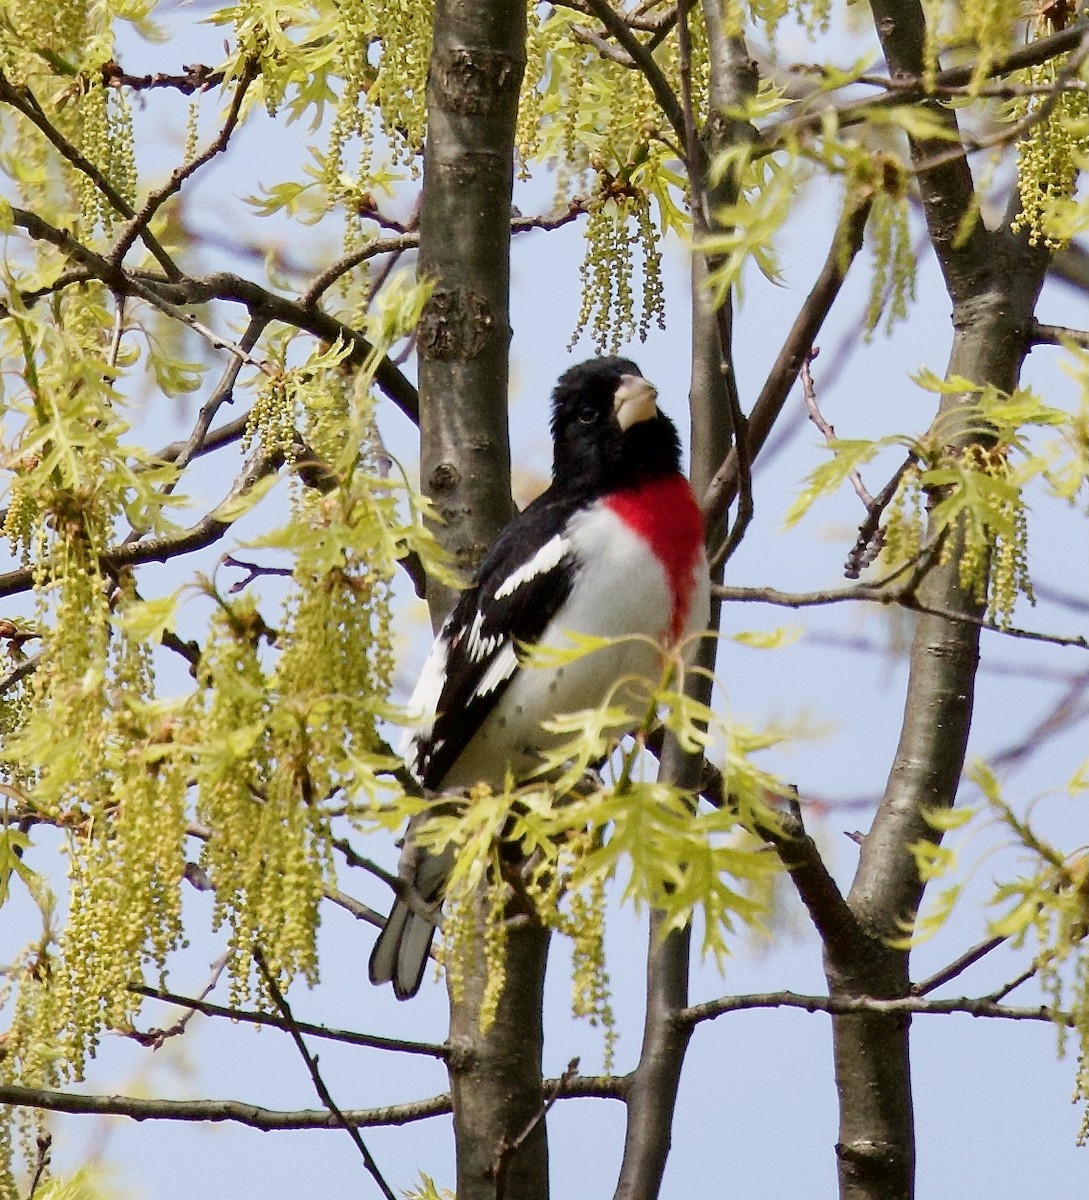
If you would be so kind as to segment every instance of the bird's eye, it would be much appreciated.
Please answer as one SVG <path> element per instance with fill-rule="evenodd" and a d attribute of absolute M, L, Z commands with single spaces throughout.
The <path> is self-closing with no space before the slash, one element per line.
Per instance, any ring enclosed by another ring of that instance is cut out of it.
<path fill-rule="evenodd" d="M 586 404 L 579 408 L 576 415 L 577 419 L 580 424 L 587 425 L 595 424 L 599 420 L 600 412 L 597 406 Z"/>

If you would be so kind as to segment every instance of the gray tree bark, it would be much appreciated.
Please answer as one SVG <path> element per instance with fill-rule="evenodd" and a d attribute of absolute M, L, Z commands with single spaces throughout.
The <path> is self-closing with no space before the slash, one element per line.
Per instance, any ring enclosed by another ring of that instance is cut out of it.
<path fill-rule="evenodd" d="M 470 574 L 512 513 L 507 417 L 509 325 L 509 247 L 514 135 L 520 86 L 525 66 L 525 5 L 504 0 L 437 0 L 428 88 L 428 136 L 425 150 L 419 273 L 435 285 L 419 326 L 421 461 L 421 484 L 440 518 L 435 531 L 457 567 Z M 464 997 L 451 999 L 450 1061 L 459 1200 L 544 1200 L 548 1193 L 547 1146 L 541 1112 L 542 1007 L 547 933 L 533 922 L 510 929 L 506 984 L 495 1022 L 482 1034 L 479 1014 L 486 970 L 482 943 L 467 974 Z M 428 598 L 434 625 L 439 625 L 457 593 L 431 581 Z"/>
<path fill-rule="evenodd" d="M 513 511 L 507 420 L 509 325 L 509 239 L 513 168 L 513 139 L 525 59 L 525 14 L 521 5 L 500 1 L 441 0 L 436 4 L 428 92 L 428 133 L 425 149 L 418 274 L 435 285 L 418 327 L 422 491 L 431 499 L 441 522 L 435 531 L 457 567 L 470 574 Z M 432 580 L 428 597 L 434 623 L 438 625 L 457 594 Z"/>
<path fill-rule="evenodd" d="M 889 946 L 915 918 L 925 890 L 908 845 L 941 836 L 925 821 L 925 810 L 950 808 L 955 801 L 970 729 L 978 655 L 979 627 L 969 622 L 925 615 L 917 618 L 899 743 L 882 800 L 864 843 L 848 903 L 863 941 L 846 947 L 826 944 L 826 972 L 831 997 L 905 997 L 910 986 L 908 952 Z M 1003 228 L 990 232 L 978 221 L 964 238 L 961 222 L 973 201 L 973 182 L 966 160 L 961 158 L 920 174 L 920 190 L 930 236 L 953 304 L 954 342 L 947 373 L 1009 392 L 1015 388 L 1028 346 L 1036 300 L 1048 265 L 1046 256 Z M 914 1195 L 915 1149 L 909 1050 L 909 1017 L 850 1013 L 833 1018 L 835 1065 L 840 1104 L 838 1159 L 841 1200 L 909 1200 Z M 914 0 L 872 0 L 873 18 L 893 75 L 921 75 L 925 27 L 922 9 Z M 981 606 L 960 584 L 956 553 L 948 564 L 932 567 L 918 585 L 923 605 L 978 618 Z M 970 396 L 944 396 L 936 414 L 942 421 L 950 447 L 963 447 L 980 436 L 966 432 L 966 410 Z M 912 159 L 919 165 L 950 142 L 912 141 Z M 959 138 L 955 112 L 932 103 L 932 111 Z"/>

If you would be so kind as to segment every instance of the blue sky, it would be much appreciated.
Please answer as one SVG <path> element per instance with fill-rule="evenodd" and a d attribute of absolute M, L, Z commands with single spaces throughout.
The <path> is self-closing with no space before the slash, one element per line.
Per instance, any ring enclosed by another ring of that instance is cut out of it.
<path fill-rule="evenodd" d="M 898 616 L 854 605 L 797 614 L 767 607 L 726 606 L 725 632 L 796 624 L 806 635 L 787 650 L 766 652 L 725 641 L 719 665 L 724 709 L 744 724 L 803 723 L 814 733 L 769 761 L 813 804 L 809 821 L 838 880 L 848 886 L 857 850 L 845 833 L 867 826 L 895 748 L 906 670 L 897 649 L 908 629 Z M 835 1194 L 835 1107 L 829 1018 L 798 1012 L 738 1013 L 697 1031 L 688 1056 L 664 1198 L 735 1194 L 746 1199 Z M 913 1026 L 920 1199 L 988 1200 L 1036 1195 L 1065 1200 L 1084 1195 L 1085 1153 L 1073 1147 L 1079 1113 L 1069 1104 L 1074 1063 L 1057 1061 L 1049 1025 L 921 1016 Z M 249 1130 L 65 1119 L 59 1123 L 57 1161 L 68 1166 L 98 1150 L 113 1167 L 120 1194 L 179 1200 L 194 1193 L 279 1198 L 306 1193 L 335 1198 L 367 1192 L 355 1151 L 342 1133 L 260 1135 Z M 926 428 L 934 401 L 908 378 L 921 366 L 942 373 L 950 342 L 949 304 L 928 251 L 920 267 L 919 297 L 907 325 L 858 349 L 826 387 L 821 375 L 834 347 L 856 330 L 867 292 L 865 254 L 819 341 L 827 353 L 813 367 L 822 409 L 844 438 Z M 304 1067 L 284 1036 L 197 1018 L 186 1035 L 153 1054 L 109 1038 L 86 1086 L 92 1091 L 245 1099 L 276 1108 L 317 1107 Z M 550 464 L 546 400 L 558 373 L 593 350 L 585 340 L 570 355 L 566 347 L 577 317 L 581 227 L 517 237 L 512 270 L 512 453 L 520 473 L 544 480 Z M 804 475 L 828 455 L 818 432 L 802 419 L 785 448 L 757 475 L 756 519 L 729 570 L 728 583 L 805 590 L 842 584 L 841 566 L 863 512 L 850 490 L 819 504 L 799 527 L 784 532 L 781 521 Z M 191 213 L 196 232 L 229 241 L 278 242 L 299 259 L 337 248 L 335 221 L 312 230 L 251 217 L 240 198 L 294 174 L 308 130 L 257 114 L 225 158 L 201 178 Z M 323 984 L 291 995 L 298 1018 L 437 1042 L 444 1036 L 445 994 L 430 983 L 412 1004 L 400 1005 L 365 982 L 372 931 L 334 910 L 322 926 Z M 737 321 L 738 373 L 743 403 L 750 404 L 828 248 L 835 197 L 809 196 L 779 244 L 784 286 L 752 276 Z M 1026 646 L 986 633 L 971 753 L 996 754 L 1047 712 L 1062 687 L 1051 675 L 1086 670 L 1076 651 Z M 786 898 L 774 947 L 740 939 L 723 979 L 706 963 L 694 975 L 693 998 L 748 991 L 823 991 L 819 948 L 798 906 Z M 605 1101 L 568 1101 L 550 1119 L 555 1196 L 609 1195 L 623 1140 L 622 1108 Z M 320 1048 L 322 1071 L 342 1108 L 392 1103 L 446 1090 L 439 1065 L 329 1046 Z M 687 376 L 687 250 L 674 241 L 666 252 L 668 331 L 623 348 L 659 388 L 662 405 L 684 429 Z M 1031 516 L 1031 566 L 1042 582 L 1085 595 L 1085 519 L 1042 499 Z M 452 1185 L 450 1122 L 443 1118 L 403 1129 L 370 1132 L 365 1137 L 394 1188 L 411 1186 L 420 1170 Z M 627 1070 L 638 1054 L 645 933 L 631 912 L 616 912 L 608 946 L 621 1034 L 618 1067 Z M 126 40 L 121 61 L 128 70 L 151 71 L 217 59 L 224 31 L 194 25 L 199 10 L 178 7 L 168 22 L 176 38 L 160 47 Z M 986 916 L 975 903 L 1009 862 L 1009 855 L 980 860 L 962 909 L 938 937 L 915 952 L 914 977 L 926 976 L 986 934 Z M 587 1073 L 600 1067 L 601 1039 L 569 1018 L 564 952 L 557 949 L 549 970 L 547 1071 L 558 1074 L 576 1053 Z M 1084 722 L 1009 775 L 1010 794 L 1024 805 L 1068 778 L 1084 755 Z M 137 115 L 138 155 L 145 186 L 175 160 L 183 108 L 154 96 Z M 209 898 L 193 894 L 186 902 L 193 940 L 170 983 L 183 993 L 200 989 L 220 942 L 209 934 Z M 136 430 L 142 441 L 158 445 L 188 432 L 199 398 L 148 403 Z M 980 996 L 1018 973 L 1030 953 L 1002 949 L 939 994 Z M 406 685 L 427 649 L 427 619 L 404 587 L 398 619 Z M 1041 347 L 1030 358 L 1026 376 L 1057 406 L 1073 405 L 1075 386 L 1057 368 L 1059 351 Z M 1053 794 L 1036 806 L 1041 829 L 1068 845 L 1084 835 L 1084 810 Z M 234 463 L 228 450 L 195 469 L 194 495 L 218 500 Z M 1076 324 L 1085 300 L 1053 285 L 1041 301 L 1040 320 Z M 1016 621 L 1040 629 L 1074 633 L 1075 617 L 1043 602 L 1018 609 Z M 390 449 L 407 464 L 415 457 L 414 434 L 400 415 L 388 409 L 380 418 Z M 150 590 L 169 591 L 196 568 L 190 559 L 146 572 Z M 546 209 L 552 186 L 543 181 L 523 188 L 514 201 L 525 214 Z M 371 880 L 353 877 L 345 886 L 379 908 L 386 900 Z M 168 1009 L 149 1004 L 147 1024 L 166 1024 Z M 1039 999 L 1031 984 L 1012 997 L 1025 1005 Z M 866 474 L 873 492 L 886 481 L 877 465 Z M 1012 664 L 1029 664 L 1030 675 L 1002 673 Z M 370 849 L 392 866 L 392 846 Z M 259 267 L 234 256 L 243 275 Z M 986 840 L 966 851 L 974 863 Z"/>

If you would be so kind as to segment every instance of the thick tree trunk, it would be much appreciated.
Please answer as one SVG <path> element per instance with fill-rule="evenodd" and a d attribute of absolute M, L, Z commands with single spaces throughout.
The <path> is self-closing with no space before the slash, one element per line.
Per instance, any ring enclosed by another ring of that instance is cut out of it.
<path fill-rule="evenodd" d="M 496 535 L 513 514 L 507 421 L 509 327 L 509 240 L 513 168 L 513 141 L 525 55 L 525 6 L 500 0 L 438 0 L 428 86 L 428 135 L 425 150 L 418 273 L 435 284 L 418 329 L 422 490 L 432 500 L 441 523 L 436 532 L 456 565 L 469 574 Z M 437 625 L 452 604 L 453 592 L 432 581 L 428 596 L 433 622 Z"/>
<path fill-rule="evenodd" d="M 507 939 L 506 980 L 495 1021 L 484 1035 L 479 1028 L 479 1012 L 486 972 L 482 956 L 476 969 L 468 973 L 465 996 L 451 1007 L 450 1043 L 454 1050 L 448 1064 L 452 1092 L 457 1162 L 457 1200 L 547 1200 L 549 1193 L 548 1157 L 541 1082 L 543 1038 L 542 1020 L 544 979 L 549 935 L 537 922 L 512 928 Z"/>
<path fill-rule="evenodd" d="M 954 805 L 969 735 L 978 658 L 979 627 L 968 622 L 922 614 L 916 622 L 900 740 L 882 800 L 865 841 L 848 903 L 864 942 L 861 951 L 826 945 L 826 970 L 830 994 L 835 998 L 904 996 L 909 988 L 908 953 L 889 947 L 913 922 L 925 892 L 909 846 L 922 839 L 936 841 L 940 835 L 925 821 L 925 811 Z M 975 203 L 974 186 L 966 158 L 960 157 L 921 171 L 918 184 L 929 233 L 953 306 L 954 343 L 946 374 L 1011 392 L 1017 383 L 1039 290 L 1046 270 L 1046 255 L 1003 229 L 989 231 L 977 219 L 965 233 L 964 218 Z M 838 1156 L 841 1200 L 909 1200 L 914 1194 L 915 1147 L 910 1078 L 908 1019 L 850 1013 L 833 1018 L 835 1064 L 840 1106 Z M 892 75 L 920 77 L 924 69 L 925 19 L 919 0 L 870 0 L 874 23 Z M 978 618 L 981 606 L 960 584 L 956 553 L 948 564 L 933 566 L 918 586 L 922 605 Z M 980 438 L 968 416 L 972 397 L 945 395 L 938 409 L 945 443 L 958 448 Z M 918 166 L 950 143 L 945 138 L 911 141 L 912 158 Z M 960 138 L 956 113 L 933 101 L 928 107 L 954 140 Z"/>
<path fill-rule="evenodd" d="M 512 513 L 507 418 L 509 323 L 509 247 L 514 133 L 525 58 L 525 5 L 504 0 L 437 0 L 428 89 L 428 136 L 425 150 L 419 273 L 435 285 L 419 326 L 421 461 L 421 486 L 436 506 L 438 536 L 458 567 L 470 573 Z M 505 987 L 496 1020 L 485 1034 L 480 1031 L 479 1010 L 486 970 L 482 942 L 477 947 L 477 966 L 466 971 L 465 995 L 452 1003 L 450 1038 L 456 1050 L 449 1064 L 453 1100 L 458 1200 L 545 1200 L 548 1193 L 547 1146 L 541 1112 L 542 994 L 548 937 L 540 927 L 524 925 L 511 929 Z M 451 590 L 433 582 L 427 591 L 433 622 L 438 626 L 455 597 Z"/>

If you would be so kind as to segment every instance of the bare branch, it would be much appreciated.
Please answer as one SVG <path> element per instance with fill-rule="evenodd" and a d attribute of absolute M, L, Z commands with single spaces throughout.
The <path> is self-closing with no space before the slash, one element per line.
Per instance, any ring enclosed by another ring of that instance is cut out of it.
<path fill-rule="evenodd" d="M 756 602 L 785 607 L 800 608 L 855 601 L 897 605 L 918 613 L 941 617 L 951 621 L 965 623 L 1013 638 L 1089 650 L 1089 640 L 1083 636 L 1051 634 L 1002 625 L 970 613 L 957 612 L 943 607 L 925 604 L 914 594 L 913 585 L 898 587 L 875 585 L 858 585 L 848 588 L 819 590 L 806 593 L 791 593 L 772 588 L 727 587 L 719 585 L 714 587 L 714 596 L 725 602 Z"/>
<path fill-rule="evenodd" d="M 356 331 L 330 315 L 273 292 L 252 281 L 225 271 L 205 277 L 158 278 L 143 271 L 127 271 L 80 243 L 69 231 L 56 228 L 31 211 L 12 207 L 12 223 L 26 230 L 32 238 L 47 242 L 71 258 L 117 293 L 140 297 L 173 318 L 196 329 L 216 346 L 241 353 L 236 345 L 209 331 L 178 305 L 202 304 L 218 299 L 245 305 L 251 317 L 282 321 L 332 343 L 341 341 L 349 347 L 348 361 L 358 365 L 368 360 L 374 352 L 370 343 Z M 413 385 L 386 356 L 375 369 L 375 383 L 412 422 L 418 422 L 418 395 Z"/>
<path fill-rule="evenodd" d="M 186 1003 L 186 1010 L 172 1026 L 166 1029 L 156 1028 L 143 1032 L 134 1029 L 124 1033 L 141 1044 L 156 1049 L 160 1048 L 168 1038 L 182 1035 L 200 1006 L 214 989 L 230 960 L 230 952 L 222 955 L 212 966 L 210 976 L 198 998 Z M 137 991 L 135 986 L 130 990 Z"/>
<path fill-rule="evenodd" d="M 120 265 L 137 237 L 143 237 L 155 215 L 166 201 L 180 190 L 185 181 L 215 157 L 226 150 L 240 117 L 242 103 L 247 91 L 259 73 L 259 60 L 255 57 L 248 57 L 237 80 L 227 116 L 218 135 L 203 152 L 174 170 L 165 184 L 151 193 L 140 210 L 132 214 L 131 220 L 123 230 L 110 256 L 111 261 Z"/>
<path fill-rule="evenodd" d="M 1089 349 L 1089 331 L 1086 331 L 1034 322 L 1029 340 L 1031 346 L 1046 345 L 1056 345 L 1060 346 L 1070 344 L 1077 346 L 1083 349 Z"/>
<path fill-rule="evenodd" d="M 211 1099 L 191 1100 L 148 1099 L 140 1097 L 87 1095 L 0 1083 L 0 1104 L 48 1111 L 105 1116 L 124 1116 L 136 1120 L 165 1120 L 210 1123 L 233 1122 L 264 1130 L 342 1129 L 341 1123 L 325 1109 L 313 1110 L 277 1111 L 239 1101 Z M 358 1110 L 344 1110 L 343 1117 L 354 1128 L 404 1125 L 415 1121 L 450 1114 L 450 1096 L 443 1094 L 431 1098 L 400 1105 Z"/>
<path fill-rule="evenodd" d="M 1032 1007 L 1013 1007 L 1000 1004 L 989 998 L 928 999 L 918 996 L 889 999 L 869 997 L 833 997 L 797 994 L 784 991 L 776 993 L 752 994 L 725 997 L 692 1006 L 679 1015 L 678 1019 L 692 1025 L 735 1012 L 763 1008 L 791 1008 L 837 1015 L 860 1013 L 874 1013 L 889 1016 L 944 1015 L 962 1013 L 975 1017 L 1046 1022 L 1071 1027 L 1075 1024 L 1073 1014 L 1052 1009 L 1044 1005 Z"/>
<path fill-rule="evenodd" d="M 804 361 L 842 285 L 850 266 L 861 247 L 863 233 L 873 199 L 865 196 L 861 201 L 851 198 L 848 202 L 819 276 L 797 316 L 749 417 L 747 438 L 750 458 L 754 460 L 765 443 L 782 409 Z M 708 526 L 712 527 L 721 522 L 739 490 L 740 473 L 736 449 L 731 451 L 711 482 L 703 498 L 703 512 Z M 721 551 L 712 558 L 712 566 L 721 556 Z"/>
<path fill-rule="evenodd" d="M 803 397 L 809 419 L 817 428 L 830 446 L 834 446 L 836 435 L 834 427 L 825 420 L 819 408 L 810 366 L 819 354 L 819 348 L 814 346 L 803 361 L 801 368 L 801 378 Z M 875 503 L 874 497 L 869 493 L 858 471 L 853 467 L 847 475 L 854 491 L 868 511 L 871 512 Z"/>
<path fill-rule="evenodd" d="M 223 71 L 213 69 L 203 64 L 187 65 L 182 74 L 169 74 L 160 72 L 155 74 L 136 75 L 126 72 L 114 59 L 104 65 L 102 71 L 104 84 L 109 87 L 125 87 L 137 91 L 164 89 L 177 90 L 187 95 L 208 90 L 224 81 L 225 75 Z"/>
<path fill-rule="evenodd" d="M 29 88 L 16 89 L 0 71 L 0 99 L 13 107 L 39 130 L 69 164 L 87 176 L 102 193 L 117 212 L 129 220 L 135 216 L 135 211 L 97 166 L 88 159 L 51 122 Z M 179 279 L 181 272 L 151 232 L 143 228 L 139 234 L 145 245 L 170 279 Z"/>
<path fill-rule="evenodd" d="M 317 1094 L 329 1112 L 346 1131 L 362 1157 L 366 1169 L 373 1179 L 386 1200 L 398 1200 L 386 1181 L 373 1157 L 358 1131 L 335 1102 L 318 1068 L 318 1061 L 308 1050 L 286 999 L 282 993 L 259 948 L 255 946 L 253 950 L 253 958 L 264 980 L 265 985 L 284 1020 L 285 1024 L 306 1066 Z"/>
<path fill-rule="evenodd" d="M 974 964 L 1008 941 L 1006 935 L 987 939 L 962 954 L 947 966 L 929 977 L 911 986 L 910 994 L 914 996 L 923 996 L 957 977 Z"/>
<path fill-rule="evenodd" d="M 407 1041 L 317 1025 L 295 1019 L 293 1028 L 309 1036 L 354 1046 L 413 1054 L 442 1059 L 447 1057 L 449 1047 L 439 1044 Z M 283 1016 L 222 1006 L 208 1001 L 203 997 L 195 998 L 165 990 L 134 984 L 130 990 L 145 997 L 180 1006 L 203 1015 L 225 1018 L 235 1022 L 272 1027 L 289 1031 L 289 1025 Z"/>
<path fill-rule="evenodd" d="M 492 1172 L 495 1183 L 495 1192 L 496 1200 L 504 1200 L 506 1190 L 507 1170 L 510 1161 L 534 1130 L 545 1118 L 558 1099 L 564 1086 L 577 1076 L 579 1058 L 573 1058 L 564 1073 L 550 1088 L 546 1089 L 545 1097 L 540 1108 L 519 1134 L 512 1138 L 504 1136 L 498 1149 Z"/>

